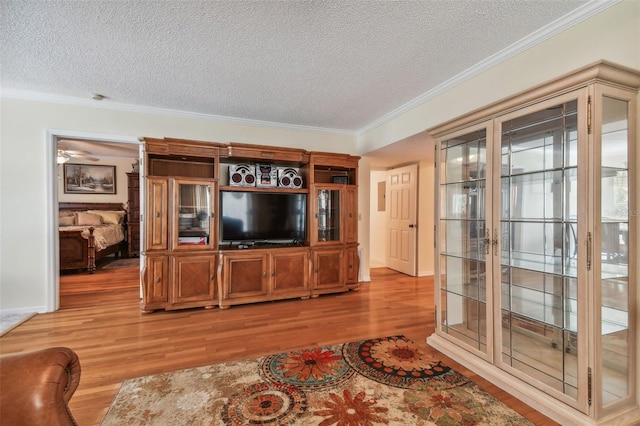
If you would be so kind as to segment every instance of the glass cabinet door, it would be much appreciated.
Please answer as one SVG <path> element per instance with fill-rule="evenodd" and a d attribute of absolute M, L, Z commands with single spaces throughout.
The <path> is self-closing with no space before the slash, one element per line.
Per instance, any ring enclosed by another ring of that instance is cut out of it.
<path fill-rule="evenodd" d="M 341 240 L 341 190 L 332 188 L 328 187 L 316 187 L 315 192 L 315 214 L 317 227 L 315 236 L 317 242 L 336 242 Z"/>
<path fill-rule="evenodd" d="M 637 253 L 631 253 L 630 231 L 637 226 L 638 211 L 633 191 L 630 191 L 631 161 L 634 147 L 630 135 L 631 99 L 627 93 L 610 89 L 595 99 L 601 104 L 595 134 L 600 138 L 595 157 L 600 159 L 596 169 L 597 189 L 594 199 L 599 200 L 600 207 L 595 209 L 594 223 L 601 225 L 601 235 L 594 235 L 594 246 L 592 253 L 596 286 L 596 297 L 599 307 L 596 333 L 600 340 L 598 345 L 600 362 L 596 368 L 601 384 L 601 406 L 606 407 L 629 400 L 632 392 L 634 347 L 637 343 L 637 335 L 631 315 L 631 302 L 635 300 L 638 280 L 632 259 L 637 259 Z"/>
<path fill-rule="evenodd" d="M 213 223 L 213 213 L 212 195 L 214 191 L 214 184 L 210 182 L 200 182 L 176 179 L 174 190 L 175 209 L 174 216 L 174 249 L 209 249 L 213 247 L 216 241 Z"/>
<path fill-rule="evenodd" d="M 637 105 L 640 72 L 599 62 L 586 73 L 582 70 L 551 84 L 517 96 L 503 104 L 504 109 L 489 107 L 431 130 L 436 138 L 436 260 L 435 275 L 436 331 L 427 342 L 456 360 L 476 363 L 491 381 L 517 384 L 519 396 L 536 402 L 562 424 L 632 424 L 639 416 L 638 395 L 639 296 L 638 249 L 638 172 Z"/>
<path fill-rule="evenodd" d="M 491 249 L 489 231 L 485 224 L 486 217 L 485 210 L 487 206 L 486 191 L 487 160 L 486 153 L 487 128 L 481 129 L 453 137 L 440 142 L 439 207 L 440 263 L 437 275 L 440 285 L 438 314 L 440 329 L 454 339 L 465 344 L 484 355 L 488 352 L 487 337 L 488 325 L 487 298 L 487 256 Z"/>
<path fill-rule="evenodd" d="M 584 223 L 583 217 L 579 217 L 580 206 L 585 211 L 586 205 L 578 203 L 586 198 L 586 191 L 580 187 L 579 176 L 578 133 L 578 94 L 571 95 L 505 116 L 496 122 L 496 135 L 501 144 L 495 155 L 500 155 L 500 167 L 496 194 L 499 198 L 499 212 L 494 212 L 500 248 L 500 269 L 495 276 L 501 287 L 499 312 L 500 332 L 496 364 L 523 378 L 537 382 L 554 390 L 569 403 L 576 406 L 578 399 L 578 369 L 586 360 L 579 352 L 579 348 L 586 348 L 580 321 L 578 295 L 586 290 L 578 285 L 585 282 L 580 275 L 578 264 L 580 254 L 578 239 Z"/>

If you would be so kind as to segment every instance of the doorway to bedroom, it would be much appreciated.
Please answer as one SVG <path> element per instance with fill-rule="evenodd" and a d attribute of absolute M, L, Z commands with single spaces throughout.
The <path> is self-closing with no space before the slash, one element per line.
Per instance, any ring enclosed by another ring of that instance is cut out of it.
<path fill-rule="evenodd" d="M 125 292 L 133 298 L 139 298 L 140 278 L 140 228 L 137 222 L 131 227 L 130 217 L 138 220 L 141 203 L 139 160 L 141 156 L 141 144 L 135 137 L 123 136 L 109 136 L 72 132 L 50 133 L 52 172 L 51 203 L 54 234 L 52 244 L 54 279 L 51 285 L 54 310 L 88 306 L 97 306 L 112 294 Z M 135 192 L 130 188 L 135 183 Z"/>

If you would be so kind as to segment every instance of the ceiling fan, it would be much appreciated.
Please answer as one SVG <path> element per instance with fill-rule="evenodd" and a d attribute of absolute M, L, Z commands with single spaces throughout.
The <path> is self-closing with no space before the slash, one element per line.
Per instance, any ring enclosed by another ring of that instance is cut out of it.
<path fill-rule="evenodd" d="M 99 159 L 91 156 L 91 154 L 89 151 L 79 150 L 69 150 L 66 146 L 62 145 L 58 145 L 57 156 L 57 163 L 60 164 L 67 162 L 70 158 L 75 158 L 92 161 L 99 161 Z"/>

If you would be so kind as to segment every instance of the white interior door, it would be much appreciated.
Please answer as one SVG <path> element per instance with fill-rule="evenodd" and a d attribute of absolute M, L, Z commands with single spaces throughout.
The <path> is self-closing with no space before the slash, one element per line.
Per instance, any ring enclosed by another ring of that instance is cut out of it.
<path fill-rule="evenodd" d="M 418 171 L 417 164 L 389 170 L 387 181 L 387 200 L 389 200 L 388 213 L 388 242 L 386 261 L 388 267 L 411 276 L 416 276 L 416 270 L 417 200 L 417 185 Z"/>

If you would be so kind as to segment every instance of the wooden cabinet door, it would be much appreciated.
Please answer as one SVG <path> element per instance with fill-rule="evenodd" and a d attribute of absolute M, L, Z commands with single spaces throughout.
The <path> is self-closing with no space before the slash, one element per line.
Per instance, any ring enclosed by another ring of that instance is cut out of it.
<path fill-rule="evenodd" d="M 345 227 L 345 241 L 348 243 L 356 243 L 358 240 L 358 215 L 357 198 L 358 196 L 357 187 L 348 186 L 344 191 L 345 197 L 344 205 L 345 217 L 344 221 Z"/>
<path fill-rule="evenodd" d="M 313 277 L 313 293 L 318 294 L 325 292 L 329 292 L 346 288 L 345 284 L 344 249 L 341 247 L 333 249 L 313 250 L 313 267 L 312 271 Z"/>
<path fill-rule="evenodd" d="M 147 229 L 146 238 L 146 251 L 161 250 L 167 250 L 168 246 L 168 180 L 164 178 L 148 178 L 147 205 L 147 212 L 146 225 Z"/>
<path fill-rule="evenodd" d="M 357 246 L 353 247 L 349 247 L 345 250 L 346 254 L 346 284 L 358 284 L 359 262 Z"/>
<path fill-rule="evenodd" d="M 140 226 L 139 221 L 135 223 L 129 223 L 127 227 L 127 237 L 128 241 L 127 241 L 129 253 L 129 257 L 139 256 L 140 250 L 140 241 L 139 237 L 140 233 Z"/>
<path fill-rule="evenodd" d="M 223 304 L 247 303 L 253 301 L 265 301 L 268 294 L 268 284 L 269 280 L 268 267 L 268 254 L 264 252 L 243 252 L 237 253 L 225 254 L 224 258 L 223 277 L 223 292 L 221 300 Z"/>
<path fill-rule="evenodd" d="M 140 219 L 140 198 L 139 177 L 139 173 L 127 173 L 128 183 L 128 222 L 138 222 Z"/>
<path fill-rule="evenodd" d="M 150 312 L 156 309 L 164 308 L 168 302 L 168 293 L 169 265 L 167 256 L 147 256 L 145 260 L 145 267 L 143 277 L 144 278 L 142 312 Z"/>
<path fill-rule="evenodd" d="M 140 198 L 139 177 L 139 173 L 127 173 L 128 187 L 128 198 L 127 221 L 127 236 L 126 236 L 128 252 L 128 256 L 132 257 L 140 255 Z"/>
<path fill-rule="evenodd" d="M 271 256 L 271 266 L 270 270 L 272 281 L 272 286 L 271 293 L 279 298 L 296 297 L 309 297 L 309 258 L 308 249 L 274 253 Z"/>
<path fill-rule="evenodd" d="M 188 303 L 194 303 L 195 306 L 210 306 L 217 305 L 216 276 L 216 257 L 212 255 L 199 255 L 197 256 L 172 256 L 172 265 L 173 273 L 170 300 L 172 305 L 178 305 Z"/>

